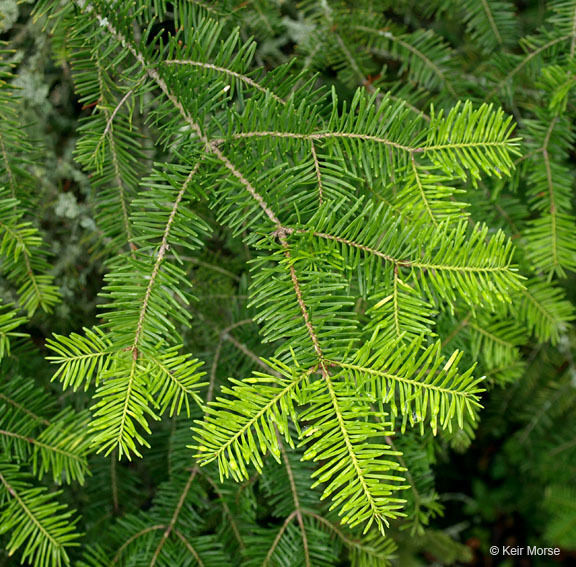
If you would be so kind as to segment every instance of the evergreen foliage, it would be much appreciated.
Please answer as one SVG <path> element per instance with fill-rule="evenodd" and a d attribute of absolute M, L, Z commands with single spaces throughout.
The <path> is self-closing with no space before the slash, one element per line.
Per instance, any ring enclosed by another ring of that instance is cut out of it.
<path fill-rule="evenodd" d="M 450 507 L 436 490 L 434 468 L 476 443 L 503 441 L 499 463 L 538 487 L 536 498 L 515 506 L 512 487 L 501 500 L 504 509 L 547 519 L 528 536 L 540 543 L 575 550 L 575 435 L 574 299 L 569 287 L 576 269 L 573 142 L 576 1 L 551 1 L 542 15 L 508 1 L 435 0 L 429 3 L 334 0 L 219 2 L 136 0 L 39 0 L 30 16 L 23 7 L 19 33 L 6 33 L 6 49 L 0 53 L 0 275 L 7 300 L 0 305 L 0 534 L 7 559 L 39 567 L 176 566 L 306 567 L 422 565 L 426 553 L 447 564 L 469 560 L 473 549 L 438 521 Z M 88 215 L 65 237 L 41 214 L 48 192 L 38 165 L 50 152 L 35 141 L 27 118 L 18 41 L 27 34 L 42 34 L 53 62 L 74 85 L 80 114 L 73 158 L 84 173 L 72 174 L 74 197 L 61 187 L 55 209 L 78 197 Z M 79 322 L 55 323 L 82 300 L 78 291 L 68 288 L 57 262 L 65 239 L 76 239 L 83 261 L 97 267 L 98 308 Z M 495 507 L 479 479 L 469 515 L 486 519 Z"/>

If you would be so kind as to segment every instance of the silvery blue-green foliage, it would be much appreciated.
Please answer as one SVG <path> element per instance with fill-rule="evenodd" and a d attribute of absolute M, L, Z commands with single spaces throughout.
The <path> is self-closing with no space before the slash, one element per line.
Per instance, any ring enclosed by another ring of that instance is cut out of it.
<path fill-rule="evenodd" d="M 88 252 L 105 267 L 97 317 L 68 333 L 54 332 L 41 345 L 46 359 L 36 384 L 26 376 L 26 326 L 39 308 L 49 311 L 60 297 L 49 270 L 34 208 L 36 196 L 30 169 L 37 150 L 19 127 L 18 94 L 7 64 L 0 85 L 0 235 L 1 273 L 15 289 L 16 302 L 1 305 L 0 460 L 0 504 L 7 551 L 34 566 L 65 565 L 77 556 L 79 565 L 217 566 L 383 566 L 428 547 L 450 563 L 470 557 L 467 548 L 430 525 L 444 511 L 432 479 L 434 456 L 450 447 L 463 451 L 474 437 L 486 395 L 522 389 L 537 348 L 567 353 L 573 308 L 557 281 L 576 267 L 570 156 L 572 141 L 570 114 L 576 7 L 573 2 L 551 2 L 551 15 L 535 33 L 521 40 L 512 2 L 436 0 L 420 12 L 408 2 L 307 0 L 298 4 L 258 1 L 239 7 L 231 2 L 42 0 L 35 5 L 35 17 L 51 37 L 55 60 L 71 74 L 82 110 L 74 158 L 90 176 L 89 206 L 95 219 Z M 476 74 L 463 69 L 467 57 L 448 42 L 450 28 L 420 29 L 418 19 L 452 12 L 459 19 L 464 46 L 474 57 L 491 58 Z M 570 546 L 560 533 L 573 519 L 567 511 L 546 532 L 550 541 Z M 546 494 L 545 508 L 574 490 L 563 476 Z M 79 497 L 46 489 L 47 482 L 84 485 Z M 64 391 L 57 402 L 41 386 L 50 366 L 52 387 Z M 549 385 L 543 380 L 539 406 L 546 417 Z M 281 49 L 291 39 L 300 57 L 287 60 Z M 322 74 L 329 70 L 338 77 L 331 89 Z M 562 381 L 561 392 L 571 401 L 569 381 Z M 565 418 L 567 410 L 558 407 L 550 419 Z M 397 24 L 396 13 L 406 14 L 406 29 Z M 527 425 L 526 438 L 541 425 Z"/>

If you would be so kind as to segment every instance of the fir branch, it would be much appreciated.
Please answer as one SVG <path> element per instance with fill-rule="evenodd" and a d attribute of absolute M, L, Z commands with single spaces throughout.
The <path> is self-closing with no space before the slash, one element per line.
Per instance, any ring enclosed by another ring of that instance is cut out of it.
<path fill-rule="evenodd" d="M 490 100 L 503 89 L 506 84 L 535 58 L 551 47 L 572 38 L 571 33 L 560 37 L 553 38 L 536 48 L 523 58 L 512 70 L 508 72 L 504 78 L 500 79 L 494 87 L 488 93 L 485 98 L 485 100 Z"/>
<path fill-rule="evenodd" d="M 106 124 L 104 130 L 99 139 L 94 152 L 95 159 L 97 159 L 99 149 L 105 139 L 108 137 L 109 142 L 115 181 L 119 191 L 119 199 L 121 207 L 123 225 L 127 241 L 130 245 L 132 238 L 132 232 L 129 220 L 128 208 L 125 188 L 120 171 L 118 152 L 116 146 L 116 140 L 113 129 L 113 121 L 123 105 L 134 93 L 138 85 L 127 91 L 117 104 L 111 114 L 103 104 L 103 112 L 106 119 Z M 102 70 L 99 59 L 97 63 L 98 77 L 98 82 L 100 86 L 100 99 L 103 100 L 105 90 L 103 86 Z"/>
<path fill-rule="evenodd" d="M 323 187 L 322 176 L 320 168 L 320 164 L 318 158 L 314 143 L 314 140 L 310 140 L 310 148 L 313 160 L 315 172 L 316 174 L 318 186 L 318 197 L 319 205 L 322 205 L 323 201 L 323 194 L 324 192 Z"/>
<path fill-rule="evenodd" d="M 385 31 L 366 26 L 354 26 L 354 29 L 368 34 L 383 38 L 397 44 L 402 48 L 422 61 L 422 63 L 436 75 L 449 92 L 455 99 L 459 97 L 447 77 L 444 71 L 429 57 L 420 49 L 411 43 L 394 34 L 389 31 Z"/>
<path fill-rule="evenodd" d="M 159 247 L 146 291 L 144 297 L 138 320 L 133 342 L 130 348 L 134 360 L 138 359 L 138 348 L 151 296 L 152 290 L 155 284 L 161 266 L 169 246 L 168 241 L 173 223 L 177 212 L 184 195 L 192 179 L 197 172 L 200 166 L 199 161 L 191 170 L 176 197 L 172 205 L 172 209 L 164 230 L 161 243 Z M 125 406 L 125 414 L 127 406 Z"/>
<path fill-rule="evenodd" d="M 294 511 L 296 514 L 296 518 L 300 527 L 304 551 L 305 567 L 311 567 L 307 532 L 303 520 L 302 511 L 294 478 L 295 478 L 285 448 L 280 440 L 278 432 L 276 430 L 276 434 L 282 458 L 282 460 L 287 472 L 292 496 L 294 503 Z"/>
<path fill-rule="evenodd" d="M 187 496 L 198 472 L 197 467 L 194 467 L 191 472 L 184 487 L 169 523 L 166 527 L 161 539 L 152 556 L 149 567 L 154 567 L 163 548 L 168 538 L 175 529 L 175 526 Z M 194 552 L 195 557 L 197 557 L 195 550 Z"/>
<path fill-rule="evenodd" d="M 327 528 L 339 538 L 351 552 L 351 554 L 360 565 L 364 564 L 384 567 L 388 567 L 395 547 L 392 540 L 378 536 L 372 541 L 360 538 L 355 538 L 343 532 L 338 525 L 330 521 L 324 517 L 311 511 L 305 510 L 304 514 L 312 518 L 319 523 Z"/>
<path fill-rule="evenodd" d="M 134 534 L 119 547 L 111 562 L 111 566 L 116 565 L 120 560 L 123 552 L 127 548 L 135 541 L 139 538 L 151 532 L 159 530 L 165 530 L 167 526 L 160 524 L 147 527 Z"/>
<path fill-rule="evenodd" d="M 320 132 L 315 133 L 303 134 L 291 132 L 267 131 L 245 132 L 235 133 L 227 138 L 214 139 L 212 142 L 215 146 L 221 145 L 231 140 L 266 137 L 283 138 L 310 141 L 310 142 L 334 139 L 344 139 L 359 140 L 367 142 L 372 142 L 388 146 L 408 152 L 424 152 L 425 148 L 414 147 L 406 146 L 385 138 L 369 135 L 352 133 L 334 132 L 328 132 L 324 133 Z"/>
<path fill-rule="evenodd" d="M 179 539 L 183 542 L 187 549 L 196 561 L 199 567 L 206 567 L 205 563 L 203 563 L 198 553 L 194 547 L 179 530 L 175 529 L 174 528 L 174 532 Z"/>
<path fill-rule="evenodd" d="M 205 63 L 200 61 L 184 60 L 165 60 L 162 64 L 171 65 L 189 65 L 193 67 L 200 67 L 198 68 L 213 70 L 228 75 L 265 94 L 269 94 L 274 100 L 283 105 L 287 104 L 284 100 L 268 89 L 264 87 L 249 77 L 236 72 L 213 64 Z"/>
<path fill-rule="evenodd" d="M 226 515 L 231 526 L 236 540 L 241 551 L 245 550 L 246 548 L 235 518 L 230 508 L 226 502 L 224 497 L 219 488 L 218 484 L 208 475 L 204 474 L 203 477 L 208 483 L 212 488 L 217 495 L 219 499 L 223 509 L 224 514 Z M 197 471 L 201 473 L 203 471 Z"/>
<path fill-rule="evenodd" d="M 110 22 L 99 14 L 95 13 L 95 16 L 103 27 L 107 28 L 111 35 L 124 44 L 128 50 L 140 64 L 148 76 L 153 80 L 191 128 L 202 142 L 206 152 L 214 154 L 232 174 L 235 177 L 242 183 L 264 211 L 270 220 L 277 226 L 281 226 L 280 222 L 266 203 L 263 198 L 251 184 L 219 149 L 215 144 L 210 142 L 204 135 L 200 127 L 189 114 L 179 100 L 170 90 L 166 82 L 161 76 L 157 70 L 150 68 L 142 54 L 138 52 L 134 46 L 114 28 Z M 91 14 L 95 12 L 93 7 L 84 0 L 75 0 L 79 6 Z"/>
<path fill-rule="evenodd" d="M 388 565 L 394 545 L 375 532 L 407 513 L 418 534 L 441 508 L 434 495 L 419 492 L 419 470 L 409 470 L 415 448 L 433 454 L 440 442 L 459 448 L 471 442 L 483 389 L 472 368 L 457 369 L 466 350 L 492 382 L 519 379 L 528 358 L 526 327 L 540 340 L 555 340 L 564 354 L 565 331 L 575 314 L 559 288 L 539 280 L 524 282 L 520 274 L 542 269 L 523 237 L 536 241 L 526 207 L 509 194 L 541 154 L 546 192 L 528 190 L 531 207 L 542 214 L 560 241 L 568 232 L 567 166 L 556 159 L 557 148 L 571 148 L 570 132 L 555 106 L 544 121 L 538 110 L 553 82 L 522 89 L 512 107 L 520 125 L 491 105 L 449 104 L 457 91 L 475 100 L 487 79 L 486 70 L 461 75 L 462 53 L 428 30 L 403 33 L 395 22 L 384 29 L 371 1 L 350 9 L 331 3 L 306 1 L 282 21 L 278 6 L 235 6 L 224 0 L 209 11 L 219 16 L 236 12 L 235 31 L 189 3 L 177 1 L 171 9 L 147 0 L 112 6 L 101 0 L 76 0 L 73 6 L 54 5 L 53 19 L 62 27 L 54 37 L 69 32 L 102 59 L 102 100 L 86 100 L 100 109 L 96 145 L 108 168 L 108 185 L 116 184 L 109 221 L 124 233 L 131 249 L 108 261 L 103 322 L 82 336 L 55 337 L 47 343 L 60 367 L 54 376 L 75 389 L 96 384 L 95 446 L 116 456 L 139 455 L 138 446 L 154 445 L 142 468 L 156 479 L 170 429 L 168 479 L 156 488 L 151 511 L 123 517 L 102 548 L 95 546 L 85 554 L 84 563 L 101 567 L 107 549 L 118 549 L 112 564 L 141 560 L 159 567 L 179 557 L 208 567 L 226 565 L 239 546 L 244 553 L 232 559 L 247 565 L 274 563 L 336 564 L 345 553 L 352 565 Z M 466 53 L 475 57 L 498 46 L 507 49 L 515 35 L 504 0 L 465 2 L 455 16 L 469 26 Z M 246 278 L 240 260 L 193 274 L 207 303 L 189 308 L 187 268 L 207 265 L 205 256 L 182 255 L 182 248 L 196 249 L 212 226 L 217 227 L 208 245 L 225 248 L 218 261 L 240 255 L 251 259 L 250 303 L 233 305 L 227 317 L 215 298 L 246 297 Z M 134 199 L 122 138 L 133 125 L 133 112 L 156 137 L 161 160 Z M 277 32 L 293 41 L 319 70 L 337 71 L 337 82 L 364 85 L 352 95 L 316 91 L 315 82 L 285 65 L 262 74 L 253 64 L 264 62 L 268 69 L 290 46 L 276 44 Z M 570 49 L 545 29 L 527 42 L 529 52 L 521 59 L 511 53 L 495 59 L 497 72 L 509 73 L 502 88 L 550 51 L 565 59 Z M 205 409 L 193 428 L 198 462 L 183 482 L 178 475 L 189 463 L 179 419 L 151 429 L 149 421 L 191 410 L 190 398 Z M 242 379 L 230 378 L 214 399 L 217 380 L 238 371 L 226 355 L 228 342 L 244 362 L 259 370 Z M 262 47 L 245 40 L 261 8 L 271 19 L 270 42 Z M 205 406 L 198 396 L 200 362 L 179 350 L 194 346 L 211 365 Z M 126 470 L 113 468 L 112 502 L 115 510 L 132 483 L 115 481 Z M 554 32 L 573 38 L 574 14 L 563 7 Z M 233 551 L 221 549 L 210 534 L 220 518 L 232 527 L 223 535 Z M 216 467 L 221 478 L 250 479 L 235 495 L 215 481 Z M 303 483 L 311 475 L 332 503 L 325 507 Z M 532 160 L 515 160 L 519 133 L 526 137 Z M 276 520 L 274 528 L 259 527 L 261 502 Z M 331 520 L 330 509 L 340 514 L 342 524 L 366 530 L 358 537 Z M 90 155 L 86 126 L 77 151 L 82 161 Z M 213 491 L 192 482 L 200 467 L 215 460 L 202 474 Z M 367 39 L 361 24 L 374 14 L 375 38 Z M 501 227 L 516 227 L 517 256 Z M 259 357 L 257 327 L 273 358 Z M 19 431 L 8 443 L 35 438 L 35 431 Z M 233 329 L 254 322 L 254 333 L 237 334 Z M 443 356 L 441 348 L 453 340 L 460 349 Z M 418 106 L 447 109 L 420 117 Z M 305 448 L 303 465 L 296 463 L 300 450 L 288 451 L 298 443 Z M 373 85 L 389 85 L 394 95 L 381 95 Z M 384 69 L 381 54 L 401 62 Z M 492 213 L 495 198 L 508 223 Z M 200 320 L 188 333 L 191 310 Z M 409 16 L 416 25 L 424 17 L 418 10 Z M 106 83 L 113 77 L 122 87 L 117 91 Z M 547 130 L 542 144 L 538 135 L 543 121 Z M 554 359 L 556 350 L 537 346 Z M 485 216 L 485 224 L 474 225 L 475 216 Z M 98 526 L 90 511 L 86 525 Z M 441 427 L 443 442 L 432 438 Z M 406 503 L 399 495 L 411 487 Z M 299 39 L 307 29 L 312 41 Z M 500 397 L 494 388 L 488 403 Z M 86 97 L 97 96 L 88 84 Z M 53 0 L 39 0 L 39 10 Z"/>
<path fill-rule="evenodd" d="M 50 425 L 51 422 L 47 419 L 36 414 L 25 407 L 20 403 L 1 392 L 0 393 L 0 399 L 6 402 L 15 408 L 19 411 L 29 416 L 33 420 L 41 423 L 45 425 Z"/>
<path fill-rule="evenodd" d="M 29 560 L 40 567 L 69 565 L 69 558 L 67 548 L 77 546 L 80 535 L 76 530 L 77 519 L 67 507 L 56 500 L 60 494 L 47 492 L 45 488 L 33 487 L 28 481 L 28 476 L 19 471 L 17 467 L 2 460 L 0 464 L 0 492 L 4 492 L 2 498 L 4 510 L 0 518 L 0 533 L 12 532 L 6 548 L 11 556 L 15 551 L 21 549 L 23 561 Z"/>
<path fill-rule="evenodd" d="M 294 510 L 285 520 L 280 527 L 276 536 L 265 558 L 263 563 L 263 567 L 268 567 L 269 563 L 285 532 L 288 526 L 297 515 L 297 510 Z"/>

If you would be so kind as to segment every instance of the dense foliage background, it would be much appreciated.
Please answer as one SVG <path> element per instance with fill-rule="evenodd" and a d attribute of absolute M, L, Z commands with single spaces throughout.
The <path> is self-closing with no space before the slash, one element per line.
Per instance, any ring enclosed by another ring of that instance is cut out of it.
<path fill-rule="evenodd" d="M 53 335 L 70 336 L 103 321 L 97 306 L 114 295 L 100 296 L 123 234 L 114 196 L 118 183 L 134 199 L 141 179 L 160 190 L 165 180 L 151 174 L 153 164 L 178 159 L 186 140 L 162 139 L 157 130 L 164 105 L 148 87 L 129 100 L 130 85 L 114 83 L 103 41 L 99 96 L 92 95 L 94 53 L 66 25 L 54 29 L 43 9 L 57 15 L 60 3 L 0 0 L 0 190 L 0 218 L 19 198 L 18 210 L 43 239 L 30 270 L 51 275 L 39 304 L 9 261 L 9 243 L 0 232 L 3 249 L 0 316 L 0 459 L 22 486 L 45 487 L 36 497 L 62 490 L 58 501 L 70 507 L 80 536 L 67 553 L 76 565 L 385 565 L 567 565 L 576 563 L 576 384 L 574 316 L 576 253 L 574 120 L 576 116 L 576 1 L 414 0 L 389 1 L 269 0 L 165 3 L 140 1 L 159 17 L 134 18 L 134 34 L 160 53 L 177 32 L 177 10 L 216 19 L 227 33 L 238 27 L 240 42 L 257 41 L 237 57 L 251 69 L 264 68 L 253 80 L 293 60 L 284 81 L 294 85 L 317 73 L 306 89 L 332 88 L 344 110 L 359 97 L 373 105 L 405 100 L 407 112 L 427 122 L 462 101 L 493 104 L 514 118 L 513 138 L 520 138 L 511 169 L 490 175 L 485 166 L 440 190 L 442 171 L 427 171 L 430 215 L 462 217 L 470 224 L 486 222 L 492 235 L 500 228 L 515 243 L 514 262 L 526 278 L 528 296 L 512 296 L 524 321 L 487 310 L 479 316 L 465 301 L 432 316 L 446 356 L 456 348 L 464 352 L 461 369 L 479 363 L 474 374 L 487 376 L 478 420 L 437 436 L 415 427 L 396 441 L 408 467 L 407 518 L 393 521 L 385 536 L 345 528 L 309 478 L 315 463 L 299 461 L 303 450 L 283 450 L 279 465 L 268 455 L 262 475 L 251 469 L 248 481 L 220 483 L 214 462 L 203 469 L 195 465 L 191 427 L 202 416 L 201 406 L 232 378 L 246 378 L 276 352 L 274 342 L 260 344 L 257 301 L 250 301 L 251 269 L 257 254 L 241 220 L 230 230 L 206 200 L 198 200 L 197 213 L 211 231 L 202 248 L 165 250 L 183 259 L 196 301 L 189 304 L 190 326 L 181 330 L 185 350 L 204 363 L 203 387 L 192 387 L 188 411 L 175 418 L 169 408 L 162 420 L 153 422 L 140 458 L 118 460 L 117 447 L 109 455 L 97 454 L 88 433 L 72 442 L 74 458 L 49 453 L 48 444 L 88 430 L 92 391 L 53 380 Z M 6 492 L 0 494 L 0 565 L 17 565 L 31 538 Z M 400 214 L 419 216 L 424 206 L 389 181 L 383 191 L 358 163 L 357 171 L 362 190 Z M 135 129 L 118 120 L 118 156 L 130 165 L 119 173 L 113 150 L 96 148 L 90 135 L 98 131 L 97 108 L 103 131 L 112 117 L 129 118 Z M 490 557 L 489 546 L 559 546 L 560 557 L 539 559 Z M 185 555 L 167 534 L 193 535 L 196 552 Z M 60 564 L 54 557 L 41 561 L 38 549 L 22 562 L 45 567 Z M 206 90 L 223 88 L 208 68 L 200 69 Z M 154 231 L 154 216 L 147 211 L 130 221 Z M 312 560 L 306 564 L 299 529 L 308 533 Z M 79 1 L 66 8 L 90 23 Z M 298 506 L 319 512 L 319 518 L 300 518 Z M 339 185 L 324 169 L 327 195 Z M 279 533 L 286 533 L 274 555 L 267 556 Z M 241 90 L 228 75 L 224 93 Z M 52 418 L 61 425 L 50 431 Z M 301 525 L 285 521 L 297 516 Z"/>

